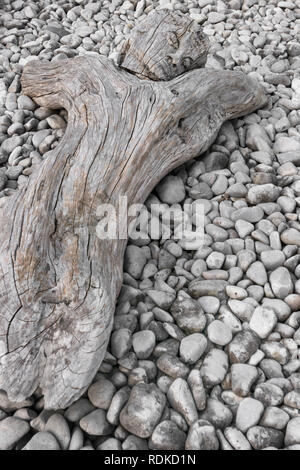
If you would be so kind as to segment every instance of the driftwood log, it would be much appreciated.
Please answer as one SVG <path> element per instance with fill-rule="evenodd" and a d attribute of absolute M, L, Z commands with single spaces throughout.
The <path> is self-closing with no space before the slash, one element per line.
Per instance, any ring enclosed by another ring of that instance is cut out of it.
<path fill-rule="evenodd" d="M 25 67 L 22 78 L 23 92 L 34 99 L 38 105 L 54 109 L 65 108 L 68 112 L 68 124 L 65 135 L 56 149 L 50 152 L 22 189 L 8 200 L 0 212 L 1 229 L 0 240 L 0 388 L 7 391 L 9 398 L 19 401 L 29 396 L 40 386 L 44 394 L 46 408 L 64 408 L 81 396 L 90 384 L 105 354 L 111 331 L 116 300 L 122 284 L 122 269 L 126 240 L 99 240 L 94 229 L 98 225 L 97 207 L 103 203 L 117 204 L 120 196 L 127 196 L 128 204 L 142 203 L 161 179 L 175 167 L 201 154 L 212 144 L 222 124 L 227 120 L 249 113 L 266 104 L 264 92 L 256 82 L 239 72 L 200 69 L 205 63 L 209 45 L 199 26 L 185 16 L 161 10 L 149 16 L 134 31 L 124 47 L 119 67 L 105 57 L 86 56 L 48 63 L 35 61 Z"/>

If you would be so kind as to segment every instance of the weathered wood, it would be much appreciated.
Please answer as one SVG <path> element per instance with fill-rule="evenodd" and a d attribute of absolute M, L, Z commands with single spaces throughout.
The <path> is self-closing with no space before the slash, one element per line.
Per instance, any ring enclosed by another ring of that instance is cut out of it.
<path fill-rule="evenodd" d="M 200 68 L 205 65 L 209 49 L 209 41 L 199 24 L 195 22 L 188 16 L 180 15 L 169 10 L 160 10 L 149 16 L 134 29 L 122 49 L 119 60 L 119 65 L 133 73 L 139 77 L 159 81 L 167 81 L 182 74 L 188 70 Z"/>
<path fill-rule="evenodd" d="M 39 105 L 51 108 L 65 108 L 68 112 L 68 126 L 62 140 L 30 178 L 29 182 L 0 209 L 1 232 L 0 237 L 0 388 L 5 389 L 11 399 L 21 400 L 31 395 L 39 385 L 45 394 L 45 408 L 63 408 L 81 396 L 91 382 L 105 354 L 111 330 L 115 303 L 122 284 L 122 266 L 126 240 L 100 240 L 94 231 L 98 222 L 97 209 L 100 204 L 109 202 L 116 206 L 120 196 L 127 196 L 128 204 L 142 203 L 161 178 L 177 166 L 201 154 L 211 145 L 224 121 L 246 114 L 266 103 L 262 87 L 239 72 L 196 69 L 181 75 L 184 70 L 202 64 L 208 48 L 207 40 L 195 33 L 197 27 L 189 22 L 189 27 L 180 28 L 182 16 L 164 12 L 158 14 L 164 36 L 171 30 L 172 43 L 176 30 L 179 44 L 174 45 L 174 65 L 165 69 L 149 65 L 163 44 L 153 33 L 142 46 L 147 48 L 147 54 L 133 53 L 130 46 L 125 50 L 120 65 L 128 70 L 116 66 L 107 58 L 86 56 L 52 63 L 32 62 L 25 67 L 22 79 L 23 92 L 34 99 Z M 190 41 L 199 52 L 193 51 L 193 60 L 185 61 L 184 51 Z M 145 67 L 136 69 L 136 56 Z M 133 37 L 138 48 L 138 34 L 145 35 L 134 31 Z M 154 13 L 149 21 L 157 25 L 157 17 Z M 143 80 L 139 77 L 160 79 L 165 81 Z"/>

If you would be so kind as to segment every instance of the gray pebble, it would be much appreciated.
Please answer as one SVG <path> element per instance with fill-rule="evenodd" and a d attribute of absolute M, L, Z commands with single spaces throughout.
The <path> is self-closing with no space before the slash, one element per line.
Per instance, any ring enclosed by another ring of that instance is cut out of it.
<path fill-rule="evenodd" d="M 63 451 L 68 449 L 71 438 L 70 430 L 68 425 L 66 421 L 62 415 L 56 413 L 51 416 L 47 422 L 45 428 L 45 432 L 51 433 L 56 439 L 60 446 Z"/>
<path fill-rule="evenodd" d="M 24 95 L 20 95 L 17 101 L 18 105 L 18 108 L 22 110 L 34 111 L 34 110 L 36 107 L 36 105 L 30 97 Z"/>
<path fill-rule="evenodd" d="M 267 283 L 268 279 L 266 270 L 264 266 L 260 261 L 256 261 L 249 267 L 246 273 L 247 277 L 256 284 L 263 286 Z"/>
<path fill-rule="evenodd" d="M 298 389 L 290 392 L 285 396 L 284 401 L 285 405 L 290 406 L 288 407 L 294 408 L 300 410 L 300 389 Z"/>
<path fill-rule="evenodd" d="M 259 337 L 254 332 L 245 330 L 236 335 L 233 340 L 228 347 L 229 356 L 232 363 L 246 363 L 254 353 L 258 350 L 260 343 Z"/>
<path fill-rule="evenodd" d="M 240 403 L 237 410 L 236 419 L 236 425 L 238 429 L 245 433 L 252 427 L 257 425 L 259 423 L 264 411 L 264 406 L 260 401 L 253 398 L 247 397 Z"/>
<path fill-rule="evenodd" d="M 207 347 L 207 340 L 205 336 L 199 333 L 194 333 L 183 338 L 180 344 L 180 356 L 184 363 L 189 364 L 193 364 L 198 361 L 205 351 Z"/>
<path fill-rule="evenodd" d="M 258 372 L 256 367 L 246 364 L 233 364 L 231 369 L 231 373 L 232 389 L 235 394 L 242 397 L 246 397 L 250 393 L 252 385 L 255 383 L 258 377 Z"/>
<path fill-rule="evenodd" d="M 152 301 L 160 308 L 164 310 L 168 310 L 170 308 L 174 301 L 176 296 L 172 293 L 158 290 L 153 290 L 151 289 L 147 291 L 147 294 Z"/>
<path fill-rule="evenodd" d="M 257 124 L 253 124 L 248 127 L 247 134 L 246 145 L 250 148 L 255 151 L 263 151 L 270 152 L 271 150 L 271 143 L 270 139 L 265 130 L 263 127 Z"/>
<path fill-rule="evenodd" d="M 181 298 L 180 295 L 173 304 L 171 308 L 171 313 L 175 320 L 178 326 L 187 333 L 202 332 L 206 325 L 206 318 L 200 304 L 196 300 L 187 298 Z"/>
<path fill-rule="evenodd" d="M 130 274 L 130 275 L 136 279 L 140 279 L 142 273 L 147 261 L 146 257 L 143 250 L 141 248 L 134 245 L 129 245 L 126 250 L 125 254 L 124 263 L 124 270 Z"/>
<path fill-rule="evenodd" d="M 137 384 L 132 390 L 128 401 L 120 415 L 120 422 L 125 429 L 136 436 L 143 438 L 147 438 L 151 436 L 161 417 L 166 403 L 165 395 L 153 384 Z"/>
<path fill-rule="evenodd" d="M 254 397 L 259 400 L 266 406 L 278 406 L 282 404 L 283 402 L 284 394 L 282 390 L 278 386 L 271 383 L 266 383 L 261 384 L 257 386 L 254 393 Z"/>
<path fill-rule="evenodd" d="M 8 417 L 0 421 L 0 450 L 10 450 L 29 432 L 30 428 L 29 424 L 27 422 L 15 417 Z"/>
<path fill-rule="evenodd" d="M 247 197 L 248 202 L 253 205 L 263 203 L 269 202 L 273 202 L 277 200 L 280 194 L 280 189 L 276 186 L 273 184 L 262 184 L 257 186 L 253 186 L 248 192 Z"/>
<path fill-rule="evenodd" d="M 106 417 L 109 423 L 113 424 L 114 425 L 118 425 L 119 423 L 119 416 L 122 409 L 128 400 L 130 395 L 130 388 L 126 386 L 117 391 L 114 395 L 111 401 Z"/>
<path fill-rule="evenodd" d="M 82 418 L 79 423 L 80 426 L 83 431 L 92 436 L 103 436 L 111 434 L 113 428 L 111 424 L 106 420 L 106 414 L 104 410 L 100 409 L 92 412 Z"/>
<path fill-rule="evenodd" d="M 270 274 L 270 278 L 269 278 L 272 290 L 276 298 L 283 299 L 293 292 L 294 288 L 290 273 L 287 268 L 283 267 L 279 267 L 274 271 Z"/>
<path fill-rule="evenodd" d="M 203 182 L 201 182 L 192 187 L 189 192 L 191 198 L 196 199 L 211 199 L 214 195 L 210 187 L 207 183 Z"/>
<path fill-rule="evenodd" d="M 7 139 L 2 143 L 0 148 L 0 152 L 5 154 L 8 155 L 17 147 L 22 145 L 23 143 L 23 138 L 20 136 L 14 136 Z"/>
<path fill-rule="evenodd" d="M 245 220 L 251 223 L 256 223 L 263 219 L 264 215 L 264 213 L 261 207 L 257 206 L 255 207 L 245 207 L 237 210 L 233 212 L 231 217 L 234 222 L 235 222 L 240 219 Z"/>
<path fill-rule="evenodd" d="M 88 390 L 88 395 L 89 399 L 93 406 L 104 410 L 108 410 L 111 404 L 112 399 L 116 391 L 116 389 L 112 382 L 103 377 L 99 379 L 90 386 Z"/>
<path fill-rule="evenodd" d="M 41 144 L 45 139 L 45 138 L 51 134 L 51 131 L 48 129 L 43 129 L 45 130 L 41 130 L 33 134 L 32 143 L 33 144 L 35 148 L 39 148 Z M 20 145 L 22 144 L 17 144 Z"/>
<path fill-rule="evenodd" d="M 281 234 L 281 240 L 284 244 L 289 245 L 295 245 L 300 246 L 300 232 L 297 230 L 293 228 L 286 230 Z"/>
<path fill-rule="evenodd" d="M 229 427 L 225 429 L 224 434 L 226 438 L 230 444 L 233 448 L 234 449 L 238 451 L 247 451 L 252 450 L 250 443 L 242 433 L 241 431 L 233 427 Z"/>
<path fill-rule="evenodd" d="M 70 450 L 74 451 L 79 450 L 83 447 L 84 441 L 84 435 L 82 430 L 77 426 L 73 429 L 73 430 L 69 447 L 69 451 Z"/>
<path fill-rule="evenodd" d="M 104 451 L 120 451 L 122 450 L 122 446 L 120 441 L 118 439 L 114 438 L 109 438 L 97 447 L 97 450 Z"/>
<path fill-rule="evenodd" d="M 207 332 L 209 340 L 213 343 L 220 346 L 224 346 L 231 342 L 232 338 L 232 332 L 230 328 L 223 322 L 218 320 L 216 320 L 209 324 L 209 325 L 207 329 Z"/>
<path fill-rule="evenodd" d="M 207 399 L 207 405 L 205 411 L 202 412 L 200 416 L 203 419 L 209 421 L 213 425 L 215 429 L 223 429 L 231 425 L 233 419 L 233 415 L 230 409 L 225 405 L 219 401 L 215 399 Z"/>
<path fill-rule="evenodd" d="M 213 296 L 218 298 L 223 301 L 226 297 L 226 288 L 228 284 L 227 281 L 221 280 L 213 280 L 215 281 L 207 280 L 196 280 L 189 283 L 188 290 L 191 296 L 197 299 L 204 296 Z"/>
<path fill-rule="evenodd" d="M 33 451 L 54 451 L 61 450 L 58 442 L 53 434 L 49 432 L 38 432 L 38 433 L 34 435 L 31 439 L 25 446 L 22 450 Z"/>
<path fill-rule="evenodd" d="M 74 423 L 78 421 L 86 415 L 93 411 L 94 409 L 93 405 L 87 399 L 83 398 L 82 398 L 72 404 L 66 411 L 64 416 L 69 422 Z"/>
<path fill-rule="evenodd" d="M 206 407 L 206 392 L 201 375 L 201 371 L 197 369 L 193 369 L 190 373 L 188 377 L 187 381 L 192 393 L 195 403 L 196 407 L 199 411 L 203 411 Z"/>
<path fill-rule="evenodd" d="M 177 378 L 172 384 L 169 389 L 167 395 L 168 400 L 171 406 L 183 416 L 188 424 L 190 425 L 198 419 L 198 415 L 195 403 L 190 389 L 187 382 L 181 378 Z"/>
<path fill-rule="evenodd" d="M 273 447 L 279 449 L 282 447 L 284 436 L 282 432 L 277 430 L 260 426 L 256 426 L 249 429 L 247 433 L 247 438 L 250 443 L 255 450 L 261 450 L 268 447 Z"/>
<path fill-rule="evenodd" d="M 111 351 L 114 356 L 118 358 L 122 358 L 123 357 L 130 351 L 132 343 L 132 338 L 131 331 L 127 329 L 123 328 L 118 330 L 114 331 L 111 337 Z"/>
<path fill-rule="evenodd" d="M 277 318 L 274 312 L 271 308 L 263 307 L 257 307 L 254 312 L 250 321 L 249 325 L 252 331 L 254 331 L 259 337 L 263 339 L 267 338 L 274 328 L 277 322 Z"/>
<path fill-rule="evenodd" d="M 220 301 L 217 297 L 211 296 L 203 296 L 198 299 L 198 301 L 205 313 L 206 314 L 210 314 L 214 315 L 219 311 L 220 305 Z"/>
<path fill-rule="evenodd" d="M 160 356 L 157 361 L 157 365 L 158 369 L 167 375 L 174 378 L 185 377 L 188 375 L 189 371 L 188 367 L 176 357 L 171 355 L 167 353 L 165 353 Z"/>
<path fill-rule="evenodd" d="M 300 417 L 296 417 L 298 418 L 291 419 L 288 424 L 286 429 L 285 440 L 285 445 L 287 446 L 291 446 L 296 444 L 300 444 Z"/>
<path fill-rule="evenodd" d="M 122 450 L 128 451 L 129 450 L 135 450 L 133 451 L 140 450 L 148 450 L 148 448 L 147 441 L 138 437 L 133 435 L 129 435 L 124 441 L 122 444 Z"/>
<path fill-rule="evenodd" d="M 265 251 L 261 253 L 261 260 L 267 271 L 273 271 L 282 266 L 286 259 L 283 252 L 278 250 L 272 250 L 271 256 L 269 251 Z"/>
<path fill-rule="evenodd" d="M 186 198 L 185 190 L 183 182 L 181 178 L 177 176 L 169 175 L 155 188 L 161 201 L 170 205 L 182 202 Z"/>
<path fill-rule="evenodd" d="M 223 13 L 213 12 L 212 12 L 208 14 L 208 22 L 212 24 L 215 24 L 220 23 L 224 21 L 226 17 Z"/>
<path fill-rule="evenodd" d="M 190 428 L 188 436 L 186 442 L 186 450 L 219 450 L 219 441 L 217 437 L 216 432 L 213 426 L 208 422 L 203 420 L 199 420 L 195 422 Z"/>
<path fill-rule="evenodd" d="M 156 339 L 154 334 L 152 331 L 148 330 L 144 330 L 138 332 L 133 335 L 132 340 L 133 348 L 136 355 L 139 359 L 147 359 L 151 355 L 156 343 Z"/>
<path fill-rule="evenodd" d="M 154 430 L 149 442 L 149 448 L 157 450 L 180 450 L 184 449 L 186 438 L 186 434 L 181 430 L 178 427 L 173 421 L 167 420 L 161 422 Z"/>
<path fill-rule="evenodd" d="M 66 127 L 66 123 L 63 118 L 58 115 L 53 114 L 53 115 L 50 116 L 46 118 L 47 123 L 48 123 L 52 130 L 53 129 L 62 129 Z"/>
<path fill-rule="evenodd" d="M 286 412 L 279 408 L 275 407 L 268 407 L 265 411 L 260 423 L 261 425 L 265 427 L 269 427 L 274 429 L 281 430 L 285 429 L 290 419 L 289 415 Z"/>
<path fill-rule="evenodd" d="M 205 358 L 202 365 L 201 370 L 201 375 L 204 383 L 207 387 L 211 387 L 219 384 L 223 381 L 226 375 L 228 368 L 228 358 L 226 354 L 222 350 L 216 349 L 212 349 Z"/>

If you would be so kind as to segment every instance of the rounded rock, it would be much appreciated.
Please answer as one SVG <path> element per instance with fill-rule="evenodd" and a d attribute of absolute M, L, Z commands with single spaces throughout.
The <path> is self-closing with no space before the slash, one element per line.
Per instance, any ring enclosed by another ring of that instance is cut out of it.
<path fill-rule="evenodd" d="M 233 364 L 231 369 L 231 373 L 232 391 L 237 395 L 242 397 L 246 397 L 249 393 L 253 384 L 254 384 L 258 377 L 258 372 L 256 367 L 246 364 Z"/>
<path fill-rule="evenodd" d="M 197 409 L 190 389 L 187 382 L 181 378 L 177 378 L 171 385 L 168 391 L 167 396 L 169 402 L 171 406 L 183 416 L 188 424 L 190 425 L 197 420 L 198 416 Z"/>
<path fill-rule="evenodd" d="M 258 306 L 255 310 L 251 318 L 249 325 L 252 331 L 254 331 L 260 338 L 264 339 L 268 337 L 273 330 L 277 323 L 277 319 L 276 315 L 272 309 L 267 307 L 262 307 Z"/>
<path fill-rule="evenodd" d="M 230 343 L 232 339 L 232 332 L 230 328 L 224 322 L 217 320 L 216 320 L 209 324 L 207 331 L 208 337 L 211 342 L 220 346 L 224 346 Z"/>
<path fill-rule="evenodd" d="M 68 449 L 71 438 L 70 430 L 66 420 L 62 415 L 56 413 L 51 416 L 47 422 L 45 428 L 45 432 L 50 432 L 56 439 L 60 446 L 63 451 Z"/>
<path fill-rule="evenodd" d="M 288 269 L 284 267 L 280 267 L 273 271 L 270 275 L 270 282 L 272 290 L 276 298 L 283 299 L 293 292 L 294 288 L 290 273 Z"/>
<path fill-rule="evenodd" d="M 247 438 L 250 443 L 255 450 L 261 450 L 268 447 L 273 447 L 279 449 L 281 448 L 283 444 L 284 436 L 282 432 L 277 430 L 260 426 L 256 426 L 249 429 L 247 433 Z"/>
<path fill-rule="evenodd" d="M 81 419 L 79 423 L 81 429 L 88 434 L 92 436 L 102 436 L 109 435 L 113 431 L 113 427 L 106 419 L 106 411 L 99 409 L 90 413 Z"/>
<path fill-rule="evenodd" d="M 262 262 L 258 261 L 255 261 L 249 268 L 246 273 L 247 277 L 256 284 L 263 286 L 268 282 L 268 279 L 266 270 Z"/>
<path fill-rule="evenodd" d="M 273 202 L 277 200 L 280 194 L 280 189 L 276 186 L 273 184 L 263 184 L 261 185 L 257 185 L 250 188 L 247 195 L 247 199 L 250 204 L 254 205 L 258 204 L 263 203 Z"/>
<path fill-rule="evenodd" d="M 215 315 L 219 310 L 220 305 L 220 301 L 217 297 L 209 296 L 203 296 L 198 299 L 198 301 L 202 308 L 206 314 L 210 314 Z"/>
<path fill-rule="evenodd" d="M 91 385 L 88 390 L 88 395 L 89 399 L 93 406 L 100 409 L 107 410 L 109 409 L 112 399 L 116 391 L 115 387 L 110 381 L 105 378 L 101 378 Z"/>
<path fill-rule="evenodd" d="M 156 342 L 156 338 L 154 334 L 151 330 L 144 330 L 138 332 L 133 335 L 132 340 L 133 348 L 137 358 L 142 359 L 146 359 L 150 357 L 155 346 Z"/>
<path fill-rule="evenodd" d="M 297 229 L 293 228 L 292 228 L 285 230 L 281 235 L 281 240 L 284 244 L 289 245 L 295 245 L 300 246 L 300 233 Z"/>
<path fill-rule="evenodd" d="M 250 427 L 256 426 L 259 423 L 264 411 L 264 405 L 258 400 L 248 397 L 247 396 L 240 404 L 237 410 L 236 419 L 236 427 L 244 433 L 246 433 Z"/>
<path fill-rule="evenodd" d="M 12 417 L 8 417 L 0 421 L 0 450 L 10 450 L 30 431 L 30 427 L 28 423 L 18 418 Z"/>
<path fill-rule="evenodd" d="M 207 401 L 207 405 L 205 410 L 200 414 L 201 418 L 209 422 L 213 425 L 215 429 L 223 429 L 231 425 L 233 419 L 233 415 L 229 407 L 225 405 L 218 400 L 210 398 Z"/>
<path fill-rule="evenodd" d="M 123 328 L 113 332 L 111 338 L 111 351 L 113 355 L 119 359 L 123 357 L 129 352 L 132 345 L 132 338 L 131 331 L 127 329 Z"/>
<path fill-rule="evenodd" d="M 186 439 L 186 435 L 174 422 L 169 420 L 165 420 L 160 423 L 154 430 L 149 442 L 150 448 L 156 450 L 166 450 L 170 451 L 174 450 L 180 450 L 184 449 Z"/>
<path fill-rule="evenodd" d="M 120 423 L 127 431 L 141 438 L 146 438 L 150 437 L 161 418 L 166 402 L 165 395 L 160 391 L 156 385 L 152 384 L 138 384 L 133 387 L 128 401 L 120 415 Z"/>
<path fill-rule="evenodd" d="M 278 406 L 282 404 L 284 398 L 284 394 L 281 388 L 280 388 L 276 385 L 269 383 L 265 382 L 267 383 L 262 383 L 256 387 L 254 394 L 254 396 L 256 399 L 261 401 L 266 407 L 273 406 Z"/>
<path fill-rule="evenodd" d="M 27 451 L 56 451 L 61 450 L 58 442 L 54 436 L 54 435 L 49 432 L 46 432 L 42 431 L 44 432 L 39 432 L 33 436 L 29 442 L 25 445 L 22 450 Z"/>
<path fill-rule="evenodd" d="M 300 417 L 297 417 L 290 420 L 287 426 L 285 437 L 285 444 L 286 446 L 290 446 L 300 444 Z"/>
<path fill-rule="evenodd" d="M 140 247 L 133 245 L 129 245 L 126 250 L 124 260 L 124 270 L 128 273 L 135 279 L 140 279 L 144 268 L 146 264 L 147 259 L 143 251 Z"/>
<path fill-rule="evenodd" d="M 224 351 L 217 349 L 212 349 L 209 353 L 205 358 L 202 366 L 200 370 L 201 374 L 204 384 L 208 387 L 212 387 L 221 383 L 224 379 L 227 373 L 228 369 L 228 357 Z"/>
<path fill-rule="evenodd" d="M 206 318 L 200 305 L 196 300 L 187 298 L 178 298 L 173 304 L 171 308 L 171 312 L 178 326 L 183 330 L 188 333 L 194 333 L 203 331 L 206 325 Z"/>
<path fill-rule="evenodd" d="M 181 178 L 177 176 L 169 175 L 155 188 L 161 201 L 170 205 L 182 202 L 186 197 L 184 184 Z"/>
<path fill-rule="evenodd" d="M 194 422 L 190 428 L 186 443 L 185 450 L 219 450 L 219 441 L 217 437 L 216 432 L 213 426 L 208 422 L 201 420 L 197 420 L 199 421 Z"/>
<path fill-rule="evenodd" d="M 65 417 L 69 422 L 74 423 L 78 421 L 82 418 L 89 413 L 94 410 L 94 408 L 90 401 L 84 398 L 82 398 L 75 402 L 67 409 L 65 413 Z"/>
<path fill-rule="evenodd" d="M 233 427 L 229 427 L 225 429 L 224 434 L 226 438 L 230 444 L 233 448 L 234 449 L 240 451 L 247 451 L 252 450 L 251 446 L 249 442 L 241 432 L 241 431 Z"/>
<path fill-rule="evenodd" d="M 260 423 L 262 426 L 267 427 L 273 428 L 279 430 L 283 430 L 287 425 L 290 419 L 289 415 L 283 410 L 279 408 L 275 407 L 268 407 L 265 411 Z"/>
<path fill-rule="evenodd" d="M 198 361 L 205 351 L 207 346 L 207 340 L 205 336 L 199 333 L 194 333 L 194 334 L 187 336 L 183 338 L 180 344 L 180 356 L 185 363 L 189 364 L 193 364 Z"/>
<path fill-rule="evenodd" d="M 228 348 L 229 356 L 232 363 L 244 363 L 248 362 L 252 355 L 256 353 L 260 345 L 260 341 L 258 336 L 253 331 L 249 330 L 244 330 L 237 334 L 229 345 Z"/>

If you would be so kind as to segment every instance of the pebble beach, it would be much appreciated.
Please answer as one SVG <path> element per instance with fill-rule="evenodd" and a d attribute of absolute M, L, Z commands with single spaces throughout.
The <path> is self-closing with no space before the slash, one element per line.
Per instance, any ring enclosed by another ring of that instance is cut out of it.
<path fill-rule="evenodd" d="M 24 66 L 32 60 L 60 61 L 80 55 L 105 55 L 115 62 L 127 36 L 135 25 L 155 9 L 179 10 L 201 25 L 212 44 L 205 68 L 240 71 L 262 84 L 269 103 L 261 110 L 223 125 L 215 142 L 205 154 L 176 169 L 162 180 L 145 203 L 146 212 L 155 204 L 165 216 L 174 209 L 184 212 L 184 205 L 201 203 L 204 208 L 204 244 L 191 244 L 175 237 L 176 224 L 167 240 L 161 230 L 155 236 L 146 230 L 142 239 L 129 239 L 124 261 L 124 281 L 116 308 L 113 330 L 106 356 L 86 394 L 65 410 L 46 410 L 40 389 L 22 403 L 11 402 L 4 391 L 0 391 L 0 450 L 107 450 L 112 451 L 145 450 L 300 450 L 300 41 L 300 0 L 180 0 L 53 0 L 0 0 L 0 207 L 23 186 L 64 136 L 68 118 L 66 111 L 43 108 L 22 93 L 20 80 Z"/>

